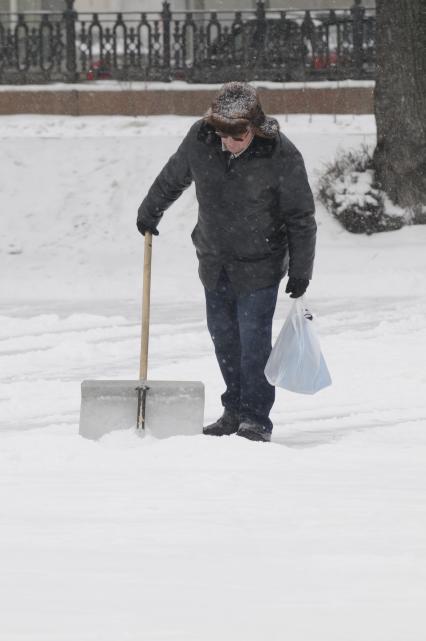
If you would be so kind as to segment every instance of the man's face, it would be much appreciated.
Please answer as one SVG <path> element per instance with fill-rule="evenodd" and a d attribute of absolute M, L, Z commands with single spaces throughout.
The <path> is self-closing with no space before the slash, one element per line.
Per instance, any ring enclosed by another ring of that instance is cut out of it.
<path fill-rule="evenodd" d="M 216 132 L 221 138 L 227 150 L 232 154 L 236 154 L 244 150 L 250 142 L 253 136 L 253 135 L 249 127 L 246 131 L 233 137 L 221 132 Z"/>

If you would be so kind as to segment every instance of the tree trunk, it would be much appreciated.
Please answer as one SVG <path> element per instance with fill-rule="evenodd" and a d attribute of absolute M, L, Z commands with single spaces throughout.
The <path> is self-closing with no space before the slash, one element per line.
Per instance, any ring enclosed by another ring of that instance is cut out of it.
<path fill-rule="evenodd" d="M 376 174 L 382 188 L 394 203 L 403 207 L 413 209 L 421 219 L 422 205 L 426 207 L 426 0 L 376 0 L 377 27 L 376 31 L 377 65 L 375 99 L 375 113 L 377 129 L 377 145 L 374 155 Z"/>

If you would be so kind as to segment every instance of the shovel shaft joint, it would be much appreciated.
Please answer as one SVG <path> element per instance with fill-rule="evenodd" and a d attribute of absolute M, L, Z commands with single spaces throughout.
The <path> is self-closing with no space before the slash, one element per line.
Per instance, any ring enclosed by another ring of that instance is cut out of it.
<path fill-rule="evenodd" d="M 136 426 L 137 430 L 144 430 L 145 428 L 146 397 L 149 387 L 144 384 L 137 387 L 136 390 L 138 394 L 138 399 L 137 420 L 137 424 Z"/>

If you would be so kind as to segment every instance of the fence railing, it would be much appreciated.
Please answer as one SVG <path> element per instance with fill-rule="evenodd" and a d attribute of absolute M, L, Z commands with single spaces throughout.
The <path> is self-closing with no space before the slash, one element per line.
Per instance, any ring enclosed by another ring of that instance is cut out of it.
<path fill-rule="evenodd" d="M 27 83 L 61 81 L 73 82 L 102 78 L 169 81 L 175 79 L 205 83 L 246 80 L 299 81 L 322 79 L 373 78 L 375 66 L 375 12 L 364 8 L 359 0 L 349 9 L 321 11 L 269 10 L 260 0 L 253 11 L 213 11 L 173 12 L 168 2 L 163 3 L 161 12 L 121 13 L 104 12 L 76 14 L 73 0 L 65 0 L 64 13 L 44 12 L 0 13 L 0 83 Z"/>

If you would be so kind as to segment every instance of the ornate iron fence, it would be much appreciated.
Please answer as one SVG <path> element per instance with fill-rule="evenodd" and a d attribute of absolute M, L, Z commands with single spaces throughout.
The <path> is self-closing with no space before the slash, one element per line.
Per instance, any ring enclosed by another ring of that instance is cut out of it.
<path fill-rule="evenodd" d="M 359 0 L 349 10 L 297 11 L 266 10 L 263 2 L 259 0 L 255 11 L 211 11 L 171 12 L 169 2 L 163 2 L 161 13 L 75 13 L 73 0 L 65 0 L 65 12 L 0 13 L 0 83 L 26 83 L 60 81 L 72 82 L 102 78 L 129 80 L 185 80 L 191 82 L 224 82 L 230 80 L 253 80 L 296 81 L 320 79 L 374 78 L 375 44 L 375 12 L 364 8 Z"/>

